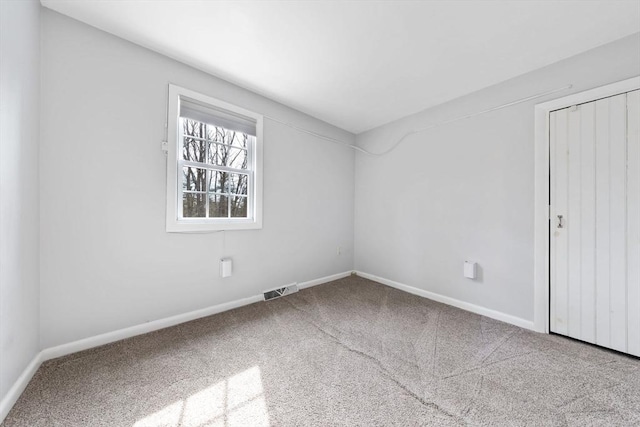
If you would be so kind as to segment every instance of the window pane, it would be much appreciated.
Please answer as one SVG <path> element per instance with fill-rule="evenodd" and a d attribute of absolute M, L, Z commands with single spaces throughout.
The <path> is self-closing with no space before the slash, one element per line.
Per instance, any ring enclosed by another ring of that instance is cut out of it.
<path fill-rule="evenodd" d="M 206 194 L 183 193 L 183 217 L 186 218 L 201 217 L 205 217 L 206 209 Z"/>
<path fill-rule="evenodd" d="M 183 191 L 199 191 L 206 192 L 206 171 L 205 169 L 190 167 L 183 167 L 183 178 L 182 183 Z"/>
<path fill-rule="evenodd" d="M 249 139 L 253 137 L 241 132 L 234 132 L 228 131 L 233 134 L 228 136 L 228 144 L 234 147 L 245 149 L 247 150 Z"/>
<path fill-rule="evenodd" d="M 206 156 L 206 142 L 192 138 L 184 137 L 183 140 L 183 159 L 189 161 L 204 163 Z"/>
<path fill-rule="evenodd" d="M 209 150 L 208 163 L 220 166 L 225 165 L 224 158 L 223 146 L 208 141 L 209 146 Z"/>
<path fill-rule="evenodd" d="M 209 140 L 220 143 L 225 144 L 227 143 L 227 130 L 222 127 L 218 126 L 210 125 L 209 127 L 208 138 Z"/>
<path fill-rule="evenodd" d="M 247 217 L 247 197 L 235 195 L 231 197 L 231 217 Z"/>
<path fill-rule="evenodd" d="M 228 145 L 237 148 L 247 148 L 247 144 L 251 136 L 238 131 L 229 130 L 223 127 L 211 125 L 208 125 L 207 139 L 222 144 Z"/>
<path fill-rule="evenodd" d="M 227 189 L 229 178 L 229 173 L 225 172 L 215 171 L 211 171 L 209 179 L 209 192 L 214 193 L 212 192 L 219 193 L 227 193 Z"/>
<path fill-rule="evenodd" d="M 244 174 L 230 174 L 229 181 L 229 192 L 233 194 L 244 195 L 248 195 L 248 175 Z"/>
<path fill-rule="evenodd" d="M 208 163 L 220 166 L 226 166 L 238 169 L 247 169 L 247 151 L 242 149 L 236 148 L 226 145 L 222 145 L 211 142 L 209 142 L 209 152 Z"/>
<path fill-rule="evenodd" d="M 238 169 L 247 169 L 247 151 L 245 150 L 233 148 L 229 148 L 226 159 L 226 166 Z"/>
<path fill-rule="evenodd" d="M 223 195 L 209 195 L 209 217 L 218 218 L 228 218 L 228 197 Z"/>
<path fill-rule="evenodd" d="M 193 136 L 199 138 L 206 138 L 209 132 L 206 124 L 193 120 L 189 119 L 181 118 L 182 133 L 187 136 Z"/>

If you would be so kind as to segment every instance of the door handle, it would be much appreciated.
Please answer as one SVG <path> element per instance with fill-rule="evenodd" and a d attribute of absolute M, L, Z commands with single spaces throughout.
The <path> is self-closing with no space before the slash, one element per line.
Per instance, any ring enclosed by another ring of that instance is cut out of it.
<path fill-rule="evenodd" d="M 564 220 L 563 215 L 557 215 L 557 220 L 558 220 L 557 224 L 557 228 L 562 229 L 560 228 L 564 228 Z"/>

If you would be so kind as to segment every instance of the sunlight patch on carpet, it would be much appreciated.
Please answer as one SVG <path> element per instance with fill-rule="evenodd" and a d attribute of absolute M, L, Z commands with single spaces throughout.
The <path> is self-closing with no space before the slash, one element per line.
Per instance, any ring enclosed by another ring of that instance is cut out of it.
<path fill-rule="evenodd" d="M 260 369 L 257 365 L 225 380 L 216 383 L 182 400 L 175 402 L 156 412 L 136 422 L 132 427 L 233 427 L 240 426 L 269 427 L 269 416 L 263 388 Z"/>

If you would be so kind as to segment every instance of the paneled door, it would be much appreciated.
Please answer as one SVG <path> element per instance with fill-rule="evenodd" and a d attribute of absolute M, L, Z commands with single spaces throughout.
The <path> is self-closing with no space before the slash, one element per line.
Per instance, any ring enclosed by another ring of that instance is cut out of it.
<path fill-rule="evenodd" d="M 629 92 L 550 112 L 550 246 L 550 331 L 630 354 L 640 356 L 640 90 Z"/>

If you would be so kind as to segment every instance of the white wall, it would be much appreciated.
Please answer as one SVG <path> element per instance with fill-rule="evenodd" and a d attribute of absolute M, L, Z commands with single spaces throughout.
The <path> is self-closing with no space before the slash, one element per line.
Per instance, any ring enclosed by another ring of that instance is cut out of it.
<path fill-rule="evenodd" d="M 264 230 L 209 234 L 168 234 L 164 231 L 165 157 L 158 147 L 164 136 L 167 83 L 172 82 L 250 109 L 352 142 L 354 136 L 245 90 L 46 9 L 42 12 L 42 129 L 40 179 L 41 195 L 41 346 L 47 347 L 245 297 L 294 281 L 304 281 L 356 268 L 372 274 L 530 320 L 533 314 L 533 101 L 412 137 L 399 149 L 385 158 L 355 157 L 352 152 L 267 120 L 265 124 L 265 181 Z M 357 143 L 375 150 L 386 146 L 406 131 L 457 115 L 476 111 L 572 82 L 574 92 L 640 74 L 639 39 L 636 35 L 357 136 Z M 481 277 L 476 283 L 462 278 L 462 260 L 473 259 L 481 264 Z M 230 279 L 218 279 L 218 260 L 222 255 L 234 257 L 235 275 Z M 357 257 L 353 258 L 354 234 Z"/>
<path fill-rule="evenodd" d="M 7 393 L 39 350 L 39 260 L 38 141 L 39 137 L 40 45 L 39 1 L 0 1 L 0 401 L 7 397 Z"/>
<path fill-rule="evenodd" d="M 253 295 L 269 288 L 351 270 L 353 263 L 353 240 L 354 154 L 349 150 L 317 139 L 266 119 L 264 133 L 264 226 L 262 230 L 204 234 L 169 234 L 165 232 L 165 156 L 159 146 L 164 137 L 167 85 L 171 82 L 246 108 L 353 142 L 354 136 L 274 102 L 155 53 L 48 10 L 42 10 L 42 130 L 40 180 L 41 190 L 41 343 L 44 348 Z M 230 255 L 234 260 L 234 277 L 222 280 L 218 276 L 218 258 Z M 336 254 L 337 245 L 343 248 L 341 256 Z"/>
<path fill-rule="evenodd" d="M 436 122 L 482 110 L 572 83 L 574 87 L 569 91 L 454 123 L 412 136 L 395 151 L 385 157 L 375 158 L 358 153 L 356 157 L 355 248 L 355 268 L 361 271 L 528 320 L 533 320 L 534 146 L 534 104 L 627 78 L 640 74 L 640 33 L 552 65 L 357 136 L 357 144 L 374 151 L 386 148 L 404 133 Z M 476 260 L 482 268 L 478 281 L 463 278 L 462 267 L 464 259 Z"/>

